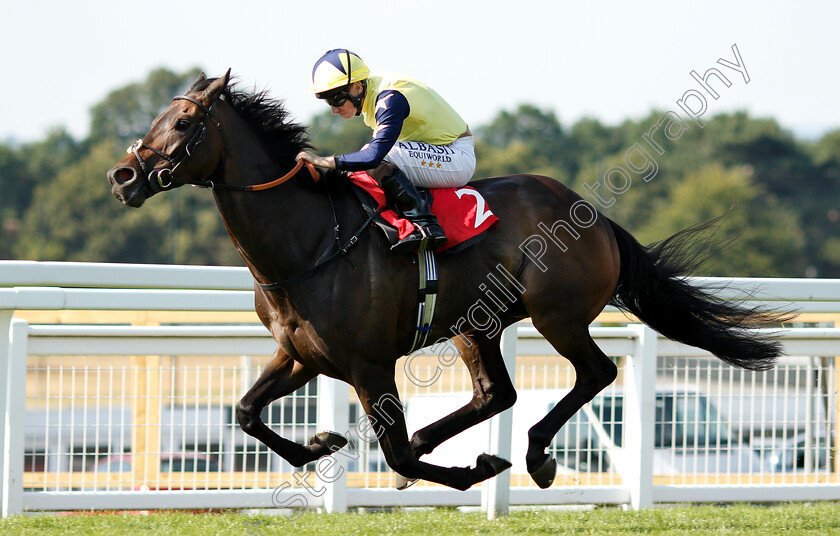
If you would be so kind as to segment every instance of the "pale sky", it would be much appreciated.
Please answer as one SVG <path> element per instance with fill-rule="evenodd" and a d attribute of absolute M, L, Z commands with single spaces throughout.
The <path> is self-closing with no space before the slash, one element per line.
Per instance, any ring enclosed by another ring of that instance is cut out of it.
<path fill-rule="evenodd" d="M 714 1 L 567 2 L 555 0 L 481 1 L 282 1 L 217 0 L 57 1 L 17 0 L 3 3 L 0 36 L 0 59 L 5 80 L 0 85 L 0 141 L 42 139 L 51 127 L 63 125 L 77 138 L 88 134 L 90 108 L 113 90 L 144 79 L 157 66 L 181 72 L 196 65 L 216 77 L 231 67 L 243 88 L 268 89 L 273 96 L 285 99 L 292 116 L 305 123 L 326 107 L 307 92 L 312 64 L 328 49 L 343 47 L 358 53 L 373 69 L 400 71 L 425 81 L 447 99 L 471 125 L 487 124 L 501 109 L 513 110 L 520 103 L 530 103 L 555 112 L 565 127 L 588 115 L 609 124 L 645 116 L 654 107 L 684 115 L 676 103 L 687 91 L 696 90 L 707 100 L 706 116 L 742 109 L 757 117 L 771 117 L 798 134 L 812 136 L 840 127 L 840 68 L 836 57 L 840 49 L 840 2 Z M 693 70 L 702 76 L 713 66 L 732 83 L 728 88 L 714 75 L 708 81 L 720 97 L 714 101 L 689 74 Z M 749 83 L 740 72 L 717 62 L 721 58 L 734 65 L 733 45 L 737 46 Z M 696 97 L 689 105 L 699 107 Z"/>

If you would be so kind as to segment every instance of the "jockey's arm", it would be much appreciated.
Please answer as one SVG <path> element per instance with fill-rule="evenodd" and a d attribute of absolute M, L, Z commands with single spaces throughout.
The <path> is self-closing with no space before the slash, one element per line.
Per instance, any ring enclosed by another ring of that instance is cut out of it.
<path fill-rule="evenodd" d="M 336 169 L 335 157 L 333 156 L 324 157 L 318 156 L 307 151 L 300 151 L 296 156 L 296 161 L 301 161 L 301 160 L 309 162 L 318 167 L 333 169 Z"/>
<path fill-rule="evenodd" d="M 327 157 L 320 157 L 304 151 L 297 156 L 297 160 L 307 160 L 320 167 L 335 168 L 350 171 L 361 171 L 376 168 L 395 144 L 402 129 L 402 125 L 409 112 L 408 102 L 403 95 L 395 91 L 386 91 L 377 98 L 376 117 L 376 127 L 371 140 L 357 152 Z"/>

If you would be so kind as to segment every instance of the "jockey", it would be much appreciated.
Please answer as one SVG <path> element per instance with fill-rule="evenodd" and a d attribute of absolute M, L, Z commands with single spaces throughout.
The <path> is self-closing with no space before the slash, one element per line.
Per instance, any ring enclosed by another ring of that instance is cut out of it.
<path fill-rule="evenodd" d="M 366 171 L 396 204 L 405 217 L 415 225 L 415 231 L 392 247 L 392 251 L 409 253 L 415 251 L 424 239 L 429 238 L 429 248 L 434 249 L 445 244 L 447 239 L 424 196 L 420 195 L 415 187 L 461 187 L 470 180 L 475 170 L 474 139 L 467 125 L 454 109 L 433 90 L 418 80 L 391 72 L 371 72 L 358 55 L 343 48 L 327 51 L 316 63 L 312 72 L 312 92 L 331 106 L 331 112 L 347 120 L 360 115 L 373 131 L 373 138 L 357 152 L 322 158 L 302 150 L 296 160 L 306 160 L 317 166 L 349 171 Z"/>

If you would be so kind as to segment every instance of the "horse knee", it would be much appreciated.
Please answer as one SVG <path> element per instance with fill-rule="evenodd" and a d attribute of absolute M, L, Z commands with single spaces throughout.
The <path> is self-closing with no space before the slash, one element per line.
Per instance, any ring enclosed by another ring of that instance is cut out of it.
<path fill-rule="evenodd" d="M 497 392 L 492 396 L 492 402 L 494 406 L 495 413 L 500 413 L 512 407 L 515 403 L 517 399 L 517 393 L 515 389 L 511 388 L 505 390 L 501 393 Z"/>
<path fill-rule="evenodd" d="M 599 373 L 596 379 L 598 391 L 599 391 L 607 387 L 614 382 L 617 377 L 618 371 L 617 367 L 612 360 L 606 360 L 603 367 L 599 368 Z"/>
<path fill-rule="evenodd" d="M 260 419 L 259 411 L 254 411 L 253 407 L 249 405 L 244 405 L 241 399 L 236 406 L 236 417 L 241 429 L 248 435 L 255 436 L 258 428 L 263 424 Z"/>
<path fill-rule="evenodd" d="M 430 444 L 426 435 L 422 434 L 422 430 L 417 430 L 412 436 L 410 440 L 410 447 L 414 456 L 418 458 L 421 456 L 431 453 L 433 449 Z"/>
<path fill-rule="evenodd" d="M 414 478 L 418 476 L 417 471 L 418 461 L 410 452 L 390 453 L 385 452 L 385 457 L 388 464 L 394 471 L 407 478 Z"/>
<path fill-rule="evenodd" d="M 595 366 L 586 368 L 582 370 L 578 369 L 576 384 L 579 388 L 589 392 L 597 393 L 612 384 L 617 377 L 617 366 L 610 360 L 606 358 Z"/>
<path fill-rule="evenodd" d="M 500 389 L 495 385 L 479 394 L 474 397 L 474 402 L 482 413 L 489 418 L 508 409 L 514 405 L 517 399 L 517 393 L 513 387 Z"/>

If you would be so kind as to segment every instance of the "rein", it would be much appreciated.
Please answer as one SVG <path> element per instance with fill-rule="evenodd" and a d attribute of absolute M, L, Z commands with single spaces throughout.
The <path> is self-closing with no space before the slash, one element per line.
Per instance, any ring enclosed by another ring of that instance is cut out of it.
<path fill-rule="evenodd" d="M 243 186 L 239 185 L 216 184 L 212 181 L 207 179 L 195 180 L 181 180 L 175 177 L 175 171 L 186 159 L 192 155 L 198 145 L 205 140 L 206 132 L 206 120 L 210 118 L 221 135 L 223 125 L 213 117 L 213 111 L 216 106 L 216 100 L 208 108 L 196 99 L 183 95 L 175 96 L 173 101 L 182 100 L 189 101 L 206 113 L 188 141 L 176 155 L 172 156 L 146 144 L 143 139 L 139 139 L 125 151 L 135 156 L 147 177 L 147 181 L 152 190 L 158 189 L 161 191 L 187 184 L 212 190 L 245 191 L 249 192 L 266 190 L 280 185 L 286 182 L 294 176 L 306 165 L 312 179 L 317 183 L 320 176 L 311 162 L 299 160 L 294 168 L 280 178 L 260 184 Z M 170 164 L 172 168 L 165 168 L 148 170 L 146 163 L 139 153 L 139 149 L 148 149 Z M 224 135 L 221 141 L 224 145 Z"/>
<path fill-rule="evenodd" d="M 267 190 L 283 184 L 299 173 L 305 164 L 313 181 L 319 182 L 320 176 L 312 162 L 299 160 L 289 172 L 275 180 L 253 185 L 239 185 L 217 184 L 208 179 L 194 180 L 181 180 L 175 177 L 174 173 L 181 164 L 194 153 L 196 147 L 205 139 L 207 119 L 211 119 L 221 135 L 223 145 L 222 125 L 213 117 L 216 101 L 211 104 L 209 108 L 193 98 L 181 95 L 172 100 L 186 100 L 198 106 L 205 114 L 185 146 L 174 156 L 165 153 L 148 145 L 141 138 L 127 149 L 127 153 L 134 154 L 147 178 L 147 184 L 154 190 L 164 191 L 187 184 L 212 190 L 255 192 Z M 287 280 L 265 284 L 257 282 L 258 286 L 266 291 L 278 290 L 315 275 L 320 268 L 342 255 L 346 255 L 349 249 L 357 243 L 360 235 L 374 220 L 378 213 L 371 214 L 347 241 L 342 245 L 340 235 L 340 228 L 333 200 L 327 188 L 327 194 L 334 220 L 334 239 L 314 264 L 310 270 Z M 148 149 L 169 163 L 172 167 L 148 170 L 145 162 L 139 153 L 139 149 Z"/>
<path fill-rule="evenodd" d="M 255 192 L 270 189 L 285 183 L 293 177 L 302 169 L 305 164 L 312 179 L 317 183 L 321 177 L 311 162 L 300 160 L 288 173 L 277 179 L 267 182 L 254 185 L 249 185 L 243 186 L 239 185 L 217 184 L 214 181 L 205 179 L 201 180 L 185 181 L 170 177 L 170 181 L 166 188 L 176 185 L 190 185 L 213 190 L 239 191 L 248 192 Z"/>
<path fill-rule="evenodd" d="M 276 187 L 286 182 L 293 177 L 306 165 L 311 177 L 315 182 L 319 182 L 320 176 L 312 163 L 308 161 L 299 160 L 293 169 L 281 177 L 272 181 L 267 182 L 254 185 L 241 186 L 237 185 L 215 184 L 211 181 L 202 181 L 189 182 L 183 184 L 191 184 L 211 189 L 241 191 L 247 191 L 249 192 L 260 191 Z"/>

